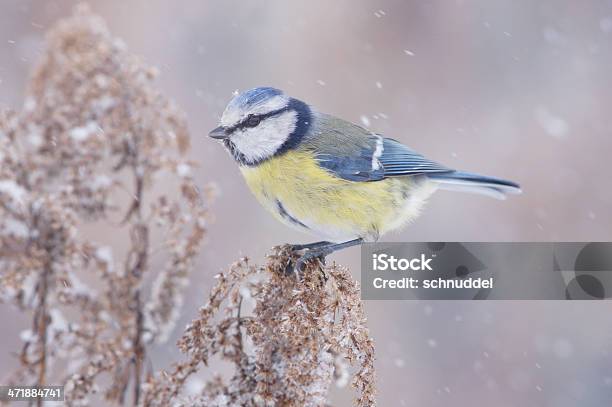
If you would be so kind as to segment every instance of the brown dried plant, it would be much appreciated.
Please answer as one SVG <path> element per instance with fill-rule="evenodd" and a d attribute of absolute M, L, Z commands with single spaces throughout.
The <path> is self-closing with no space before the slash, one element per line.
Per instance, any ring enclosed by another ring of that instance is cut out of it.
<path fill-rule="evenodd" d="M 166 342 L 183 305 L 181 293 L 204 238 L 212 189 L 199 192 L 192 178 L 193 163 L 184 158 L 190 147 L 184 114 L 152 86 L 157 73 L 129 54 L 121 41 L 112 37 L 103 21 L 80 5 L 73 16 L 60 22 L 47 34 L 45 51 L 30 80 L 21 112 L 0 112 L 0 301 L 16 305 L 31 316 L 31 328 L 20 334 L 24 344 L 19 354 L 20 367 L 7 382 L 24 385 L 65 384 L 66 405 L 88 405 L 96 402 L 152 406 L 326 406 L 330 384 L 349 380 L 347 361 L 356 369 L 352 382 L 358 393 L 355 405 L 372 406 L 375 402 L 373 343 L 368 333 L 358 285 L 346 269 L 334 265 L 321 269 L 319 264 L 310 264 L 299 278 L 285 276 L 286 265 L 296 257 L 287 247 L 277 247 L 264 267 L 253 266 L 244 258 L 220 276 L 200 314 L 187 328 L 178 345 L 187 357 L 168 371 L 153 372 L 148 366 L 149 344 Z M 229 378 L 216 376 L 195 393 L 186 386 L 214 356 L 230 362 L 234 368 Z M 127 241 L 124 252 L 88 238 L 84 230 L 89 224 L 109 230 L 114 241 Z"/>
<path fill-rule="evenodd" d="M 375 406 L 374 363 L 374 347 L 367 328 L 358 286 L 346 268 L 334 265 L 321 269 L 319 264 L 309 264 L 301 277 L 287 276 L 285 272 L 287 265 L 296 258 L 288 246 L 276 247 L 264 267 L 252 266 L 246 258 L 232 265 L 227 274 L 219 274 L 208 301 L 200 310 L 199 317 L 189 325 L 179 343 L 179 347 L 187 356 L 186 361 L 176 364 L 171 371 L 161 373 L 147 382 L 145 393 L 145 405 L 154 406 L 178 405 L 185 406 L 326 406 L 330 384 L 335 380 L 340 385 L 348 380 L 347 361 L 358 368 L 351 383 L 358 392 L 355 406 Z M 185 384 L 202 366 L 206 366 L 214 355 L 233 363 L 233 374 L 226 380 L 220 377 L 208 382 L 197 394 L 185 395 Z"/>
<path fill-rule="evenodd" d="M 123 43 L 111 36 L 103 21 L 81 5 L 74 16 L 58 23 L 47 35 L 45 53 L 32 74 L 22 112 L 1 114 L 0 123 L 0 294 L 2 299 L 32 313 L 32 328 L 21 335 L 24 343 L 20 356 L 20 368 L 9 381 L 19 384 L 65 383 L 68 405 L 87 404 L 89 398 L 105 380 L 109 382 L 104 394 L 107 400 L 125 403 L 129 387 L 134 405 L 139 401 L 149 342 L 166 340 L 181 307 L 181 291 L 205 234 L 207 209 L 191 177 L 191 165 L 182 157 L 190 146 L 184 114 L 152 86 L 156 72 L 128 54 Z M 83 225 L 94 222 L 103 223 L 112 230 L 114 240 L 123 234 L 129 243 L 123 261 L 116 261 L 111 249 L 84 238 L 80 230 Z M 177 189 L 161 186 L 165 176 L 178 178 Z M 152 270 L 152 254 L 166 260 L 166 266 Z M 152 238 L 156 229 L 160 229 L 161 242 Z M 145 289 L 153 277 L 152 290 Z"/>

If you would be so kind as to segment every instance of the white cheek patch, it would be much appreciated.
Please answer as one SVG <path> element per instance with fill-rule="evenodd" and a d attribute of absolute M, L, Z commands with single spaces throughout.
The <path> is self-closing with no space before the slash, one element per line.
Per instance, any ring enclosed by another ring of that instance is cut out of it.
<path fill-rule="evenodd" d="M 237 130 L 233 133 L 230 139 L 238 151 L 250 162 L 256 162 L 273 156 L 284 143 L 295 129 L 297 120 L 297 113 L 291 110 L 281 114 L 264 119 L 257 127 Z"/>
<path fill-rule="evenodd" d="M 282 95 L 277 95 L 261 103 L 255 105 L 246 111 L 235 107 L 230 104 L 226 109 L 221 117 L 220 124 L 224 127 L 232 127 L 238 123 L 249 115 L 254 115 L 263 114 L 277 110 L 279 110 L 287 106 L 289 102 L 289 97 Z"/>

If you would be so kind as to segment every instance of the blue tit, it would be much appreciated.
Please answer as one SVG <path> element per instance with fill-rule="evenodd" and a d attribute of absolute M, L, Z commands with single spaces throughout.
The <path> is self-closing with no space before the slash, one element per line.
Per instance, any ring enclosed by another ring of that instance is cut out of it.
<path fill-rule="evenodd" d="M 324 240 L 310 245 L 295 246 L 299 249 L 309 249 L 304 258 L 322 257 L 336 250 L 366 242 L 376 242 L 382 234 L 401 227 L 418 216 L 426 201 L 437 188 L 478 193 L 502 199 L 508 194 L 520 193 L 519 185 L 511 181 L 454 170 L 428 159 L 397 141 L 372 132 L 345 120 L 317 111 L 313 107 L 274 88 L 260 87 L 238 94 L 229 102 L 220 119 L 220 126 L 210 132 L 210 137 L 221 141 L 237 163 L 250 189 L 260 203 L 282 222 L 299 230 L 313 233 Z"/>

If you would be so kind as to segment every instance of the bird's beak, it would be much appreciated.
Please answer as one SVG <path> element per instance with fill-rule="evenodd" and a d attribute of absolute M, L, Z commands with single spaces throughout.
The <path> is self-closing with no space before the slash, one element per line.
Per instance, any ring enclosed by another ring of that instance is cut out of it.
<path fill-rule="evenodd" d="M 228 138 L 228 135 L 225 130 L 222 126 L 220 126 L 210 131 L 209 136 L 212 138 L 221 140 L 224 139 Z"/>

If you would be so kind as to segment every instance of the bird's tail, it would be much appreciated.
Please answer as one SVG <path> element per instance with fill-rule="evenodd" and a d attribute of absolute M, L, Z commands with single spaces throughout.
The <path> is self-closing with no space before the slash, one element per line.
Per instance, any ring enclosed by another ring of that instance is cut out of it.
<path fill-rule="evenodd" d="M 511 181 L 472 173 L 457 171 L 452 172 L 428 174 L 428 178 L 438 184 L 438 187 L 441 189 L 482 194 L 493 197 L 497 199 L 505 199 L 507 194 L 520 194 L 521 190 L 519 185 Z"/>

